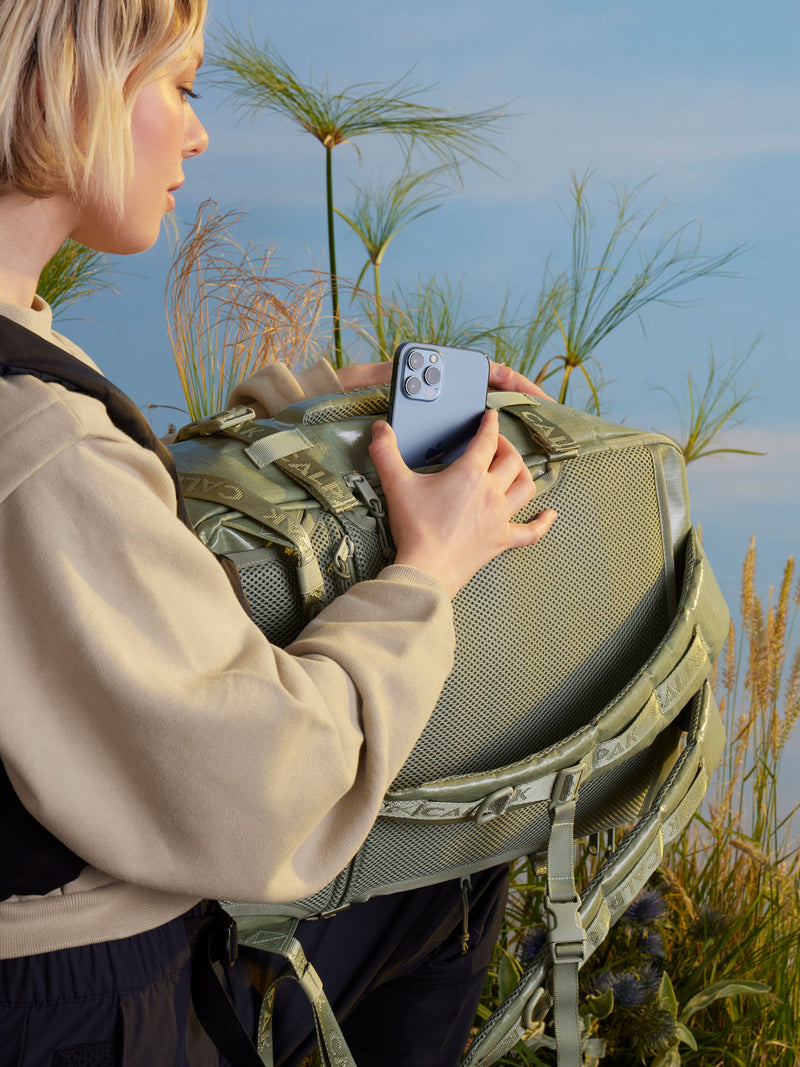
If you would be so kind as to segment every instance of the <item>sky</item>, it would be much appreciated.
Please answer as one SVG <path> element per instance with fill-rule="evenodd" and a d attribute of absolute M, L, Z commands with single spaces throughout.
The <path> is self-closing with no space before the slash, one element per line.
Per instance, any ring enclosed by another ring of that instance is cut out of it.
<path fill-rule="evenodd" d="M 766 452 L 765 456 L 722 456 L 700 460 L 688 468 L 693 518 L 700 525 L 713 568 L 734 611 L 738 602 L 741 564 L 752 535 L 758 550 L 757 589 L 765 599 L 800 542 L 800 423 L 798 213 L 800 149 L 800 6 L 783 0 L 673 0 L 600 3 L 538 0 L 402 0 L 386 6 L 357 0 L 303 0 L 281 5 L 250 0 L 216 0 L 209 25 L 208 49 L 219 24 L 267 38 L 301 78 L 341 89 L 363 81 L 386 85 L 407 74 L 412 83 L 430 87 L 420 101 L 462 112 L 506 104 L 508 113 L 491 159 L 494 170 L 465 168 L 462 189 L 396 237 L 384 259 L 384 288 L 438 274 L 461 286 L 464 311 L 477 316 L 493 314 L 509 291 L 522 307 L 536 296 L 546 264 L 557 269 L 569 260 L 570 175 L 592 172 L 588 195 L 601 233 L 616 188 L 642 186 L 637 204 L 650 211 L 665 200 L 664 230 L 688 224 L 708 256 L 742 246 L 734 278 L 701 280 L 681 294 L 690 306 L 654 306 L 611 333 L 594 353 L 602 367 L 604 413 L 609 419 L 681 437 L 680 418 L 665 389 L 680 398 L 689 372 L 702 381 L 711 349 L 722 368 L 754 346 L 738 380 L 756 385 L 742 425 L 725 438 L 728 446 Z M 204 199 L 246 212 L 237 234 L 300 269 L 325 264 L 324 151 L 312 137 L 281 117 L 240 113 L 200 70 L 197 109 L 212 142 L 204 157 L 188 162 L 175 216 L 184 233 Z M 67 311 L 59 327 L 75 339 L 138 404 L 183 405 L 166 329 L 163 288 L 172 253 L 164 236 L 153 250 L 130 260 L 114 260 L 115 290 Z M 391 178 L 401 165 L 400 151 L 384 137 L 367 137 L 334 153 L 336 202 L 346 211 L 353 207 L 354 184 Z M 365 261 L 357 238 L 340 225 L 336 234 L 340 274 L 354 279 Z M 165 407 L 151 411 L 158 432 L 183 417 Z M 800 741 L 793 739 L 791 755 L 800 771 Z"/>

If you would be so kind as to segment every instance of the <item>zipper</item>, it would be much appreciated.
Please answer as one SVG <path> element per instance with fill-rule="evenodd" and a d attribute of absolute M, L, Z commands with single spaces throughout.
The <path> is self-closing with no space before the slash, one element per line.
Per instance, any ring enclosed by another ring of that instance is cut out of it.
<path fill-rule="evenodd" d="M 386 559 L 392 554 L 392 548 L 386 526 L 386 513 L 383 501 L 366 478 L 357 472 L 344 475 L 344 480 L 348 487 L 365 505 L 368 513 L 375 519 L 381 550 Z"/>
<path fill-rule="evenodd" d="M 465 876 L 460 879 L 460 886 L 462 909 L 462 930 L 461 943 L 462 955 L 467 954 L 469 950 L 470 931 L 469 930 L 469 896 L 472 890 L 470 878 Z"/>
<path fill-rule="evenodd" d="M 352 581 L 353 577 L 349 565 L 349 561 L 353 556 L 355 551 L 353 541 L 349 536 L 345 534 L 338 548 L 335 553 L 331 566 L 333 573 L 345 581 Z"/>

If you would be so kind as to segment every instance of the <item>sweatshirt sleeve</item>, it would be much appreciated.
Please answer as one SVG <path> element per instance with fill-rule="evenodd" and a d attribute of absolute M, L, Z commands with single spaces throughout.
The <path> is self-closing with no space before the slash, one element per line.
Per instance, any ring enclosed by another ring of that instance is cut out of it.
<path fill-rule="evenodd" d="M 301 898 L 326 884 L 354 854 L 374 821 L 382 796 L 426 723 L 452 664 L 454 638 L 450 602 L 432 577 L 408 567 L 390 567 L 336 599 L 285 650 L 271 646 L 242 610 L 213 555 L 175 518 L 173 485 L 157 459 L 105 422 L 102 434 L 84 427 L 14 485 L 0 504 L 0 530 L 6 560 L 0 572 L 3 612 L 0 671 L 8 701 L 0 722 L 0 752 L 16 792 L 33 815 L 88 863 L 124 881 L 170 891 L 222 898 L 274 901 Z M 62 405 L 72 420 L 99 418 L 89 398 L 74 396 Z"/>
<path fill-rule="evenodd" d="M 229 398 L 230 406 L 243 405 L 253 408 L 257 418 L 272 417 L 291 404 L 309 397 L 345 392 L 332 366 L 326 359 L 322 358 L 303 370 L 293 372 L 285 362 L 279 361 L 269 364 L 235 387 Z"/>

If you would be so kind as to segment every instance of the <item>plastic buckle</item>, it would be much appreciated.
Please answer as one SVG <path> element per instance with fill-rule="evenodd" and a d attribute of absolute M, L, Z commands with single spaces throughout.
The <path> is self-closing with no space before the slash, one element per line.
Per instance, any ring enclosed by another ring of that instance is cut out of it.
<path fill-rule="evenodd" d="M 212 957 L 228 969 L 234 964 L 238 956 L 238 929 L 235 920 L 229 917 L 226 921 L 219 923 L 216 927 L 212 936 Z"/>
<path fill-rule="evenodd" d="M 553 963 L 582 963 L 586 958 L 587 936 L 582 924 L 579 908 L 581 903 L 579 897 L 568 901 L 553 901 L 545 894 L 543 901 L 546 912 L 548 929 L 547 938 Z"/>
<path fill-rule="evenodd" d="M 489 822 L 505 813 L 515 793 L 515 788 L 510 785 L 494 792 L 483 799 L 473 814 L 473 818 L 476 824 L 482 825 Z"/>
<path fill-rule="evenodd" d="M 551 811 L 560 805 L 576 800 L 579 786 L 585 770 L 585 764 L 582 762 L 575 766 L 563 769 L 557 774 L 550 797 L 549 806 Z"/>
<path fill-rule="evenodd" d="M 197 435 L 210 435 L 218 432 L 237 427 L 246 422 L 253 420 L 255 416 L 253 409 L 240 405 L 235 407 L 215 414 L 193 424 Z"/>
<path fill-rule="evenodd" d="M 543 1001 L 545 990 L 540 987 L 535 990 L 533 994 L 526 1003 L 521 1014 L 521 1025 L 527 1031 L 534 1031 L 540 1023 L 547 1009 L 547 1005 Z M 539 1013 L 536 1009 L 540 1009 Z"/>

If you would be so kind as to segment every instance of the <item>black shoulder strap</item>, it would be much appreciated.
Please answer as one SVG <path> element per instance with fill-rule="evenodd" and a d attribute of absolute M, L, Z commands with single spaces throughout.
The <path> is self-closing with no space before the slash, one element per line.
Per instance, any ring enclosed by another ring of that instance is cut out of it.
<path fill-rule="evenodd" d="M 94 397 L 103 403 L 112 422 L 136 442 L 155 453 L 168 471 L 175 485 L 178 517 L 191 529 L 172 454 L 156 436 L 134 402 L 102 375 L 59 347 L 0 314 L 0 376 L 27 374 Z M 75 879 L 86 864 L 32 817 L 17 798 L 4 767 L 0 762 L 0 901 L 13 894 L 44 894 Z M 243 607 L 249 610 L 234 564 L 223 557 L 218 557 Z"/>
<path fill-rule="evenodd" d="M 111 420 L 119 429 L 145 448 L 154 451 L 168 471 L 176 487 L 177 508 L 178 516 L 190 526 L 173 458 L 170 452 L 154 433 L 139 409 L 128 396 L 101 374 L 61 348 L 4 316 L 0 316 L 0 374 L 28 374 L 46 381 L 56 382 L 69 389 L 89 395 L 103 403 Z"/>
<path fill-rule="evenodd" d="M 171 452 L 155 434 L 137 406 L 126 394 L 101 374 L 61 348 L 0 314 L 0 375 L 13 374 L 28 374 L 46 381 L 56 382 L 69 389 L 89 395 L 103 403 L 112 422 L 122 431 L 143 447 L 155 453 L 169 473 L 175 487 L 177 515 L 186 526 L 193 529 L 185 504 L 175 463 Z M 246 613 L 251 614 L 235 565 L 224 556 L 216 556 Z"/>

